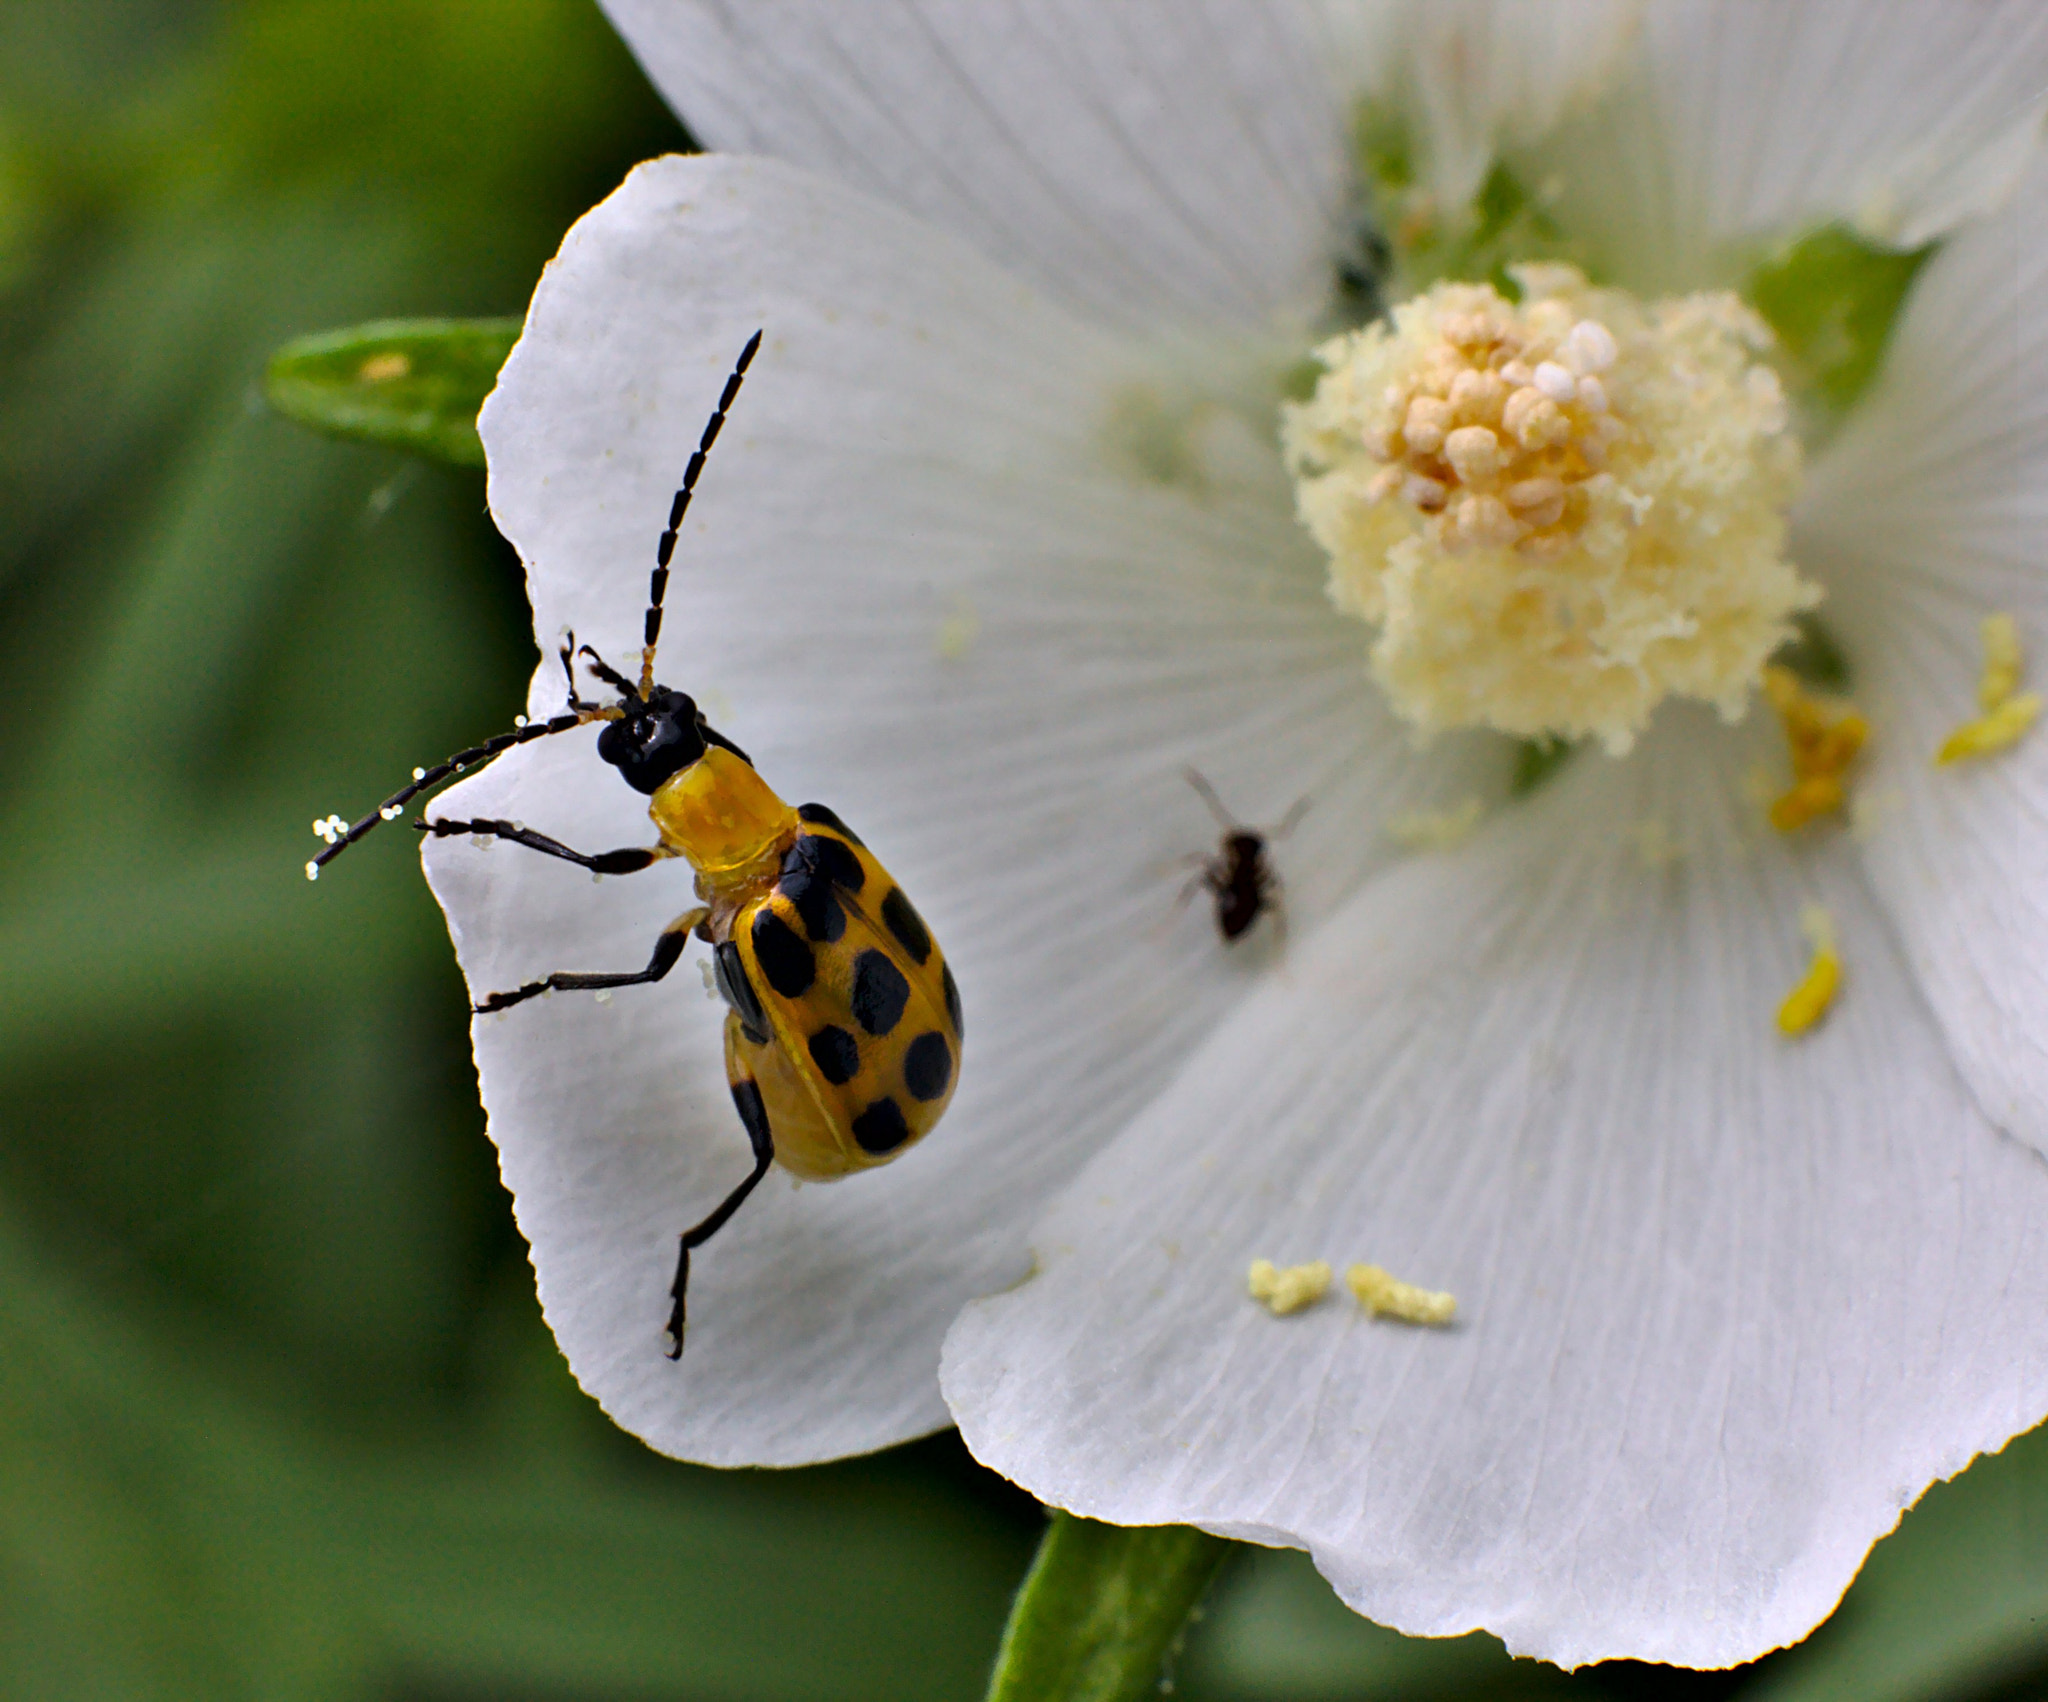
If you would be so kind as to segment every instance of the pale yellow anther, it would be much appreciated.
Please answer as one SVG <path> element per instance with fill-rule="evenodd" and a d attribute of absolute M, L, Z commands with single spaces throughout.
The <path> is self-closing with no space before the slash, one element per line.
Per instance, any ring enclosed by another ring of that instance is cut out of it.
<path fill-rule="evenodd" d="M 1472 425 L 1458 428 L 1449 433 L 1443 442 L 1443 453 L 1462 482 L 1468 485 L 1484 485 L 1498 474 L 1503 462 L 1501 443 L 1493 431 L 1482 425 Z"/>
<path fill-rule="evenodd" d="M 1451 425 L 1452 411 L 1450 404 L 1442 398 L 1423 395 L 1414 398 L 1407 407 L 1402 430 L 1407 448 L 1412 451 L 1430 453 L 1442 447 Z"/>
<path fill-rule="evenodd" d="M 1977 692 L 1983 714 L 1954 728 L 1936 753 L 1936 763 L 1942 766 L 1963 759 L 1993 754 L 2010 747 L 2026 732 L 2039 715 L 2044 701 L 2039 694 L 2018 692 L 2024 661 L 2016 622 L 2010 614 L 1999 612 L 1985 618 L 1981 632 L 1985 660 Z"/>
<path fill-rule="evenodd" d="M 1346 1282 L 1357 1301 L 1368 1313 L 1419 1325 L 1444 1326 L 1454 1322 L 1457 1306 L 1455 1295 L 1424 1289 L 1397 1279 L 1381 1267 L 1356 1263 L 1347 1269 Z"/>
<path fill-rule="evenodd" d="M 1326 371 L 1310 401 L 1286 409 L 1283 434 L 1300 516 L 1329 556 L 1332 600 L 1375 628 L 1371 668 L 1396 711 L 1423 730 L 1483 724 L 1520 737 L 1599 738 L 1615 755 L 1625 751 L 1665 696 L 1702 699 L 1733 720 L 1749 705 L 1764 661 L 1792 635 L 1791 618 L 1820 597 L 1785 557 L 1786 511 L 1798 481 L 1800 446 L 1786 431 L 1782 397 L 1757 355 L 1771 341 L 1767 326 L 1730 294 L 1651 302 L 1595 287 L 1570 266 L 1518 266 L 1515 303 L 1485 285 L 1444 282 L 1317 351 Z"/>
<path fill-rule="evenodd" d="M 1841 967 L 1831 918 L 1823 908 L 1809 904 L 1801 910 L 1801 926 L 1812 947 L 1812 957 L 1804 975 L 1782 1002 L 1777 1017 L 1778 1028 L 1789 1037 L 1801 1035 L 1813 1028 L 1827 1012 L 1839 992 Z"/>
<path fill-rule="evenodd" d="M 1555 402 L 1531 385 L 1515 390 L 1503 406 L 1503 428 L 1524 450 L 1535 451 L 1564 443 L 1571 436 L 1571 424 Z"/>
<path fill-rule="evenodd" d="M 1803 691 L 1796 677 L 1785 667 L 1774 665 L 1763 670 L 1763 691 L 1783 723 L 1795 777 L 1794 786 L 1770 803 L 1769 818 L 1776 829 L 1787 834 L 1823 816 L 1840 811 L 1847 801 L 1846 771 L 1869 737 L 1868 722 L 1851 708 L 1834 715 Z"/>
<path fill-rule="evenodd" d="M 1321 1299 L 1327 1292 L 1332 1279 L 1331 1266 L 1324 1261 L 1278 1268 L 1271 1260 L 1257 1259 L 1250 1264 L 1247 1284 L 1250 1297 L 1264 1305 L 1276 1316 L 1284 1316 L 1303 1309 Z"/>

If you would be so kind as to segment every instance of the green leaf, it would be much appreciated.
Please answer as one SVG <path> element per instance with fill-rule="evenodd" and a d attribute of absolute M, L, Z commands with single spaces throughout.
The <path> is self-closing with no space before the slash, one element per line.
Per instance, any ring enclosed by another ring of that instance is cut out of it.
<path fill-rule="evenodd" d="M 2048 1692 L 2048 1428 L 2016 1439 L 1951 1482 L 1934 1485 L 1889 1539 L 1878 1545 L 1834 1617 L 1802 1645 L 1774 1659 L 1769 1674 L 1742 1694 L 1755 1702 L 1932 1702 L 1939 1698 L 2038 1697 Z"/>
<path fill-rule="evenodd" d="M 1410 1638 L 1365 1619 L 1343 1604 L 1304 1552 L 1242 1546 L 1190 1633 L 1187 1653 L 1175 1672 L 1177 1692 L 1198 1702 L 1332 1702 L 1341 1697 L 1383 1702 L 1445 1702 L 1480 1697 L 1487 1702 L 1560 1702 L 1565 1697 L 1602 1695 L 1597 1682 L 1570 1678 L 1551 1665 L 1508 1654 L 1499 1639 L 1483 1633 L 1444 1638 Z"/>
<path fill-rule="evenodd" d="M 1055 1512 L 1010 1616 L 988 1693 L 988 1702 L 1123 1702 L 1152 1695 L 1159 1685 L 1162 1667 L 1227 1551 L 1226 1541 L 1186 1526 L 1118 1527 Z"/>
<path fill-rule="evenodd" d="M 1814 231 L 1765 258 L 1752 273 L 1744 294 L 1777 334 L 1794 367 L 1794 377 L 1834 409 L 1846 409 L 1859 397 L 1879 369 L 1897 315 L 1916 275 L 1935 249 L 1933 244 L 1906 251 L 1881 249 L 1842 225 L 1829 225 Z"/>
<path fill-rule="evenodd" d="M 484 454 L 475 419 L 522 327 L 516 317 L 467 320 L 422 319 L 378 321 L 301 338 L 285 346 L 270 360 L 265 379 L 266 398 L 279 413 L 329 434 L 388 445 L 459 465 L 483 466 Z"/>
<path fill-rule="evenodd" d="M 1554 776 L 1577 749 L 1576 744 L 1545 734 L 1539 738 L 1516 741 L 1515 759 L 1510 781 L 1511 795 L 1517 798 L 1526 797 Z"/>
<path fill-rule="evenodd" d="M 1846 655 L 1827 627 L 1814 615 L 1807 613 L 1793 617 L 1798 635 L 1777 652 L 1772 660 L 1789 669 L 1805 683 L 1819 690 L 1839 694 L 1847 692 L 1852 683 L 1850 666 Z"/>

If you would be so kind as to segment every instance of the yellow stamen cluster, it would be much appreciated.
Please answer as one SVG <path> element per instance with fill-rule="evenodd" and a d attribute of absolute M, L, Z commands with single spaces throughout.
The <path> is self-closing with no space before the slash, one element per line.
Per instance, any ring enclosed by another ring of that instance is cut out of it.
<path fill-rule="evenodd" d="M 1323 1261 L 1281 1268 L 1264 1259 L 1252 1261 L 1248 1275 L 1248 1291 L 1251 1298 L 1263 1304 L 1276 1316 L 1284 1316 L 1300 1310 L 1323 1298 L 1333 1278 L 1330 1265 Z"/>
<path fill-rule="evenodd" d="M 1829 1010 L 1839 990 L 1841 969 L 1831 917 L 1818 906 L 1808 905 L 1801 910 L 1801 926 L 1814 950 L 1807 971 L 1781 1004 L 1777 1019 L 1779 1030 L 1790 1038 L 1800 1035 L 1813 1028 Z"/>
<path fill-rule="evenodd" d="M 1835 716 L 1803 691 L 1796 677 L 1785 667 L 1774 665 L 1763 670 L 1763 690 L 1783 723 L 1795 777 L 1794 786 L 1772 802 L 1769 812 L 1771 823 L 1780 832 L 1789 833 L 1824 815 L 1840 811 L 1846 802 L 1846 771 L 1869 737 L 1869 723 L 1852 709 Z"/>
<path fill-rule="evenodd" d="M 2039 694 L 2018 692 L 2022 671 L 2022 655 L 2016 622 L 2009 613 L 1995 613 L 1984 620 L 1981 630 L 1985 661 L 1979 684 L 1979 704 L 1983 714 L 1954 728 L 1937 752 L 1936 763 L 1944 765 L 1969 757 L 1992 754 L 2013 745 L 2038 716 L 2044 702 Z"/>
<path fill-rule="evenodd" d="M 1355 1263 L 1346 1270 L 1346 1282 L 1357 1301 L 1371 1314 L 1420 1325 L 1444 1326 L 1454 1321 L 1457 1303 L 1454 1295 L 1446 1292 L 1426 1290 L 1395 1278 L 1378 1266 Z"/>
<path fill-rule="evenodd" d="M 1771 341 L 1767 327 L 1729 294 L 1648 303 L 1593 286 L 1569 266 L 1515 268 L 1525 299 L 1515 305 L 1486 285 L 1441 283 L 1372 325 L 1318 349 L 1325 372 L 1311 401 L 1287 410 L 1283 432 L 1301 518 L 1329 554 L 1333 600 L 1376 627 L 1372 668 L 1398 711 L 1424 730 L 1479 723 L 1524 737 L 1599 737 L 1616 755 L 1627 749 L 1659 701 L 1673 693 L 1709 700 L 1731 719 L 1741 715 L 1763 663 L 1820 595 L 1785 559 L 1785 510 L 1798 483 L 1799 453 L 1775 374 L 1758 360 Z"/>

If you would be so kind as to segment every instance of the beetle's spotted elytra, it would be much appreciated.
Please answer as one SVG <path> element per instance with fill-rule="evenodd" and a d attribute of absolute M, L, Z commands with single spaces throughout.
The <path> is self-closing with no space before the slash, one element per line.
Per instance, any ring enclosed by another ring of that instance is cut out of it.
<path fill-rule="evenodd" d="M 1184 775 L 1203 800 L 1221 829 L 1217 853 L 1193 855 L 1197 870 L 1179 897 L 1183 905 L 1199 890 L 1207 889 L 1214 898 L 1216 931 L 1226 944 L 1233 944 L 1246 935 L 1262 915 L 1272 914 L 1276 933 L 1284 936 L 1283 889 L 1268 852 L 1271 844 L 1289 836 L 1309 806 L 1308 798 L 1299 799 L 1277 826 L 1262 830 L 1246 826 L 1231 815 L 1210 783 L 1198 770 L 1187 768 Z"/>
<path fill-rule="evenodd" d="M 758 330 L 743 349 L 685 471 L 655 553 L 638 678 L 630 680 L 568 634 L 559 653 L 568 688 L 564 713 L 524 724 L 428 768 L 351 827 L 331 816 L 314 825 L 328 847 L 306 866 L 309 878 L 380 822 L 396 818 L 414 797 L 518 745 L 596 723 L 597 754 L 648 800 L 658 843 L 589 854 L 523 824 L 504 820 L 421 819 L 423 834 L 501 839 L 606 875 L 627 875 L 679 858 L 694 869 L 696 904 L 662 930 L 644 969 L 615 972 L 555 971 L 475 1003 L 478 1015 L 505 1012 L 549 990 L 598 992 L 660 981 L 679 963 L 692 936 L 710 946 L 713 983 L 727 1006 L 724 1051 L 731 1096 L 752 1148 L 753 1168 L 710 1214 L 681 1234 L 668 1325 L 671 1359 L 682 1355 L 691 1253 L 722 1228 L 775 1162 L 800 1179 L 827 1181 L 890 1162 L 927 1134 L 944 1114 L 958 1080 L 962 1030 L 960 995 L 950 967 L 911 900 L 859 837 L 823 804 L 789 806 L 758 776 L 744 750 L 709 725 L 691 696 L 654 682 L 654 666 L 672 557 L 698 478 L 761 343 Z M 618 695 L 609 703 L 582 698 L 575 675 L 578 664 Z"/>

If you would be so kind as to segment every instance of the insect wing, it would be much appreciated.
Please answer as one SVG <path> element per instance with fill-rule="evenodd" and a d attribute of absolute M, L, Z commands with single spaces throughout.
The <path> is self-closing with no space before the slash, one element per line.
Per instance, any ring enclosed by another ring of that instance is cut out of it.
<path fill-rule="evenodd" d="M 957 1080 L 961 1044 L 957 993 L 942 955 L 913 906 L 878 861 L 834 820 L 830 827 L 810 818 L 787 855 L 775 887 L 738 916 L 732 937 L 780 1058 L 772 1062 L 749 1056 L 774 1125 L 777 1099 L 788 1097 L 789 1136 L 775 1128 L 777 1155 L 794 1174 L 821 1178 L 886 1163 L 925 1135 L 941 1119 Z M 818 1110 L 808 1117 L 794 1097 L 800 1088 Z"/>

